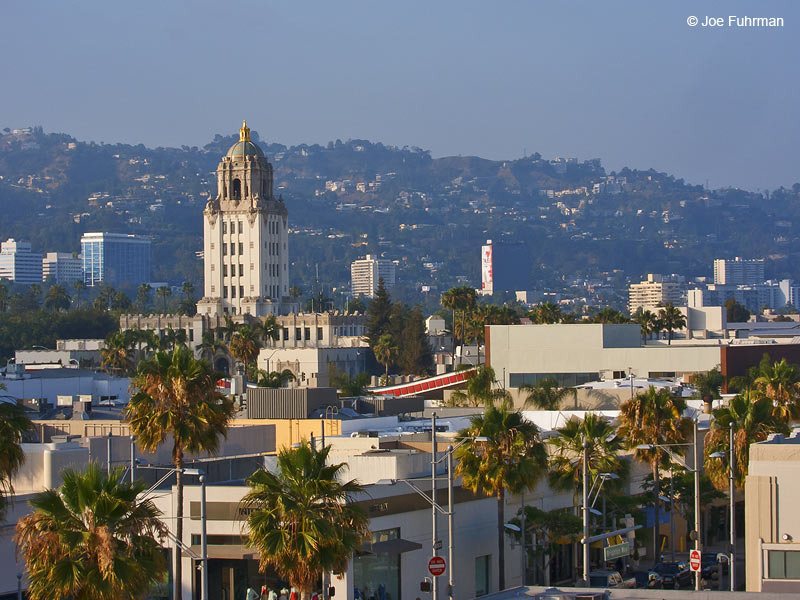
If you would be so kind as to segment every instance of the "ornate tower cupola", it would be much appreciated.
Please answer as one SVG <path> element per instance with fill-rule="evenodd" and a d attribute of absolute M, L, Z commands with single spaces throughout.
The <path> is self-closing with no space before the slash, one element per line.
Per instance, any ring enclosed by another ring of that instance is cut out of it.
<path fill-rule="evenodd" d="M 204 296 L 198 304 L 198 313 L 214 316 L 221 314 L 248 314 L 259 316 L 281 313 L 281 298 L 288 296 L 288 214 L 282 198 L 275 198 L 273 194 L 273 169 L 258 144 L 251 140 L 249 127 L 243 122 L 239 135 L 239 141 L 232 145 L 219 164 L 217 170 L 217 196 L 209 199 L 204 212 L 204 271 L 205 275 Z"/>

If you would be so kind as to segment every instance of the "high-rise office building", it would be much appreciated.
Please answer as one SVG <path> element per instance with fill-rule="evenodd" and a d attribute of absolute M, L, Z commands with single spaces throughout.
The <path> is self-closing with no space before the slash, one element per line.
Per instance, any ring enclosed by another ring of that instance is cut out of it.
<path fill-rule="evenodd" d="M 42 284 L 42 255 L 31 251 L 31 243 L 23 242 L 11 238 L 0 244 L 0 279 L 7 279 L 16 283 L 31 284 Z"/>
<path fill-rule="evenodd" d="M 362 296 L 370 298 L 374 297 L 378 289 L 379 280 L 383 279 L 385 289 L 389 290 L 394 287 L 396 278 L 396 269 L 395 265 L 391 260 L 378 258 L 377 256 L 368 254 L 366 258 L 357 260 L 351 263 L 351 291 L 353 296 Z"/>
<path fill-rule="evenodd" d="M 273 169 L 259 146 L 250 139 L 250 129 L 243 122 L 239 141 L 230 148 L 219 164 L 217 170 L 218 195 L 209 199 L 204 212 L 204 297 L 197 303 L 198 313 L 211 316 L 223 314 L 246 314 L 260 316 L 283 313 L 282 298 L 288 298 L 289 284 L 288 235 L 288 212 L 282 198 L 273 195 Z"/>
<path fill-rule="evenodd" d="M 639 308 L 652 311 L 668 304 L 677 305 L 683 304 L 685 288 L 684 284 L 672 277 L 666 277 L 656 274 L 648 274 L 646 280 L 629 286 L 629 296 L 628 309 L 631 314 L 635 313 Z"/>
<path fill-rule="evenodd" d="M 481 249 L 481 294 L 490 295 L 496 292 L 514 292 L 518 290 L 528 290 L 531 286 L 531 263 L 524 244 L 516 242 L 494 242 L 489 239 Z"/>
<path fill-rule="evenodd" d="M 48 252 L 42 260 L 42 269 L 43 281 L 51 281 L 56 284 L 70 284 L 83 279 L 83 264 L 81 255 L 76 257 L 71 253 Z"/>
<path fill-rule="evenodd" d="M 744 259 L 736 256 L 733 260 L 719 259 L 714 259 L 714 283 L 718 285 L 753 285 L 763 283 L 765 279 L 765 259 Z"/>
<path fill-rule="evenodd" d="M 114 286 L 128 284 L 136 286 L 151 279 L 151 241 L 149 237 L 137 235 L 97 232 L 83 234 L 81 242 L 84 281 L 87 286 L 103 284 Z"/>

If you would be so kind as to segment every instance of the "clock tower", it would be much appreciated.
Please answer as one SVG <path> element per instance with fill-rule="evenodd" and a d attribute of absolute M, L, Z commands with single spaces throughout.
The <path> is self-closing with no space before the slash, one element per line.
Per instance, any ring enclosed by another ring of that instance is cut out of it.
<path fill-rule="evenodd" d="M 238 142 L 232 145 L 217 167 L 217 195 L 209 198 L 204 213 L 204 297 L 197 303 L 198 314 L 207 316 L 242 315 L 263 316 L 282 313 L 282 298 L 288 298 L 289 279 L 288 262 L 288 213 L 282 198 L 273 196 L 273 169 L 259 146 L 250 139 L 250 130 L 243 121 Z"/>

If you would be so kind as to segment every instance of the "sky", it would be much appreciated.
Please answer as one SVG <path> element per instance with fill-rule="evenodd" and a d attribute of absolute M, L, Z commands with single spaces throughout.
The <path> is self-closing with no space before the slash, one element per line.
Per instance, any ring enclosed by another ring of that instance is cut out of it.
<path fill-rule="evenodd" d="M 204 145 L 217 133 L 236 134 L 243 118 L 266 140 L 287 145 L 357 139 L 429 149 L 433 156 L 472 155 L 509 160 L 539 151 L 544 157 L 600 158 L 608 170 L 628 167 L 665 171 L 691 183 L 770 190 L 800 181 L 800 60 L 800 4 L 795 0 L 497 0 L 295 1 L 255 0 L 139 0 L 122 3 L 103 0 L 3 0 L 0 4 L 0 127 L 43 126 L 46 131 L 65 132 L 79 139 L 156 146 Z M 784 17 L 783 28 L 689 27 L 687 17 L 730 16 Z"/>

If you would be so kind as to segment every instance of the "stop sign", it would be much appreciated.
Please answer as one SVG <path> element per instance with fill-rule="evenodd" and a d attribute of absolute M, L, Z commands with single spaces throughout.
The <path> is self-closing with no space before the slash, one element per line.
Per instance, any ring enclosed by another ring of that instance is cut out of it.
<path fill-rule="evenodd" d="M 432 576 L 438 576 L 442 575 L 445 571 L 446 567 L 446 563 L 443 557 L 435 556 L 429 560 L 428 567 L 429 571 Z"/>
<path fill-rule="evenodd" d="M 701 552 L 698 550 L 691 550 L 689 558 L 689 562 L 691 571 L 697 572 L 701 571 Z"/>

